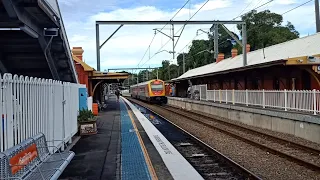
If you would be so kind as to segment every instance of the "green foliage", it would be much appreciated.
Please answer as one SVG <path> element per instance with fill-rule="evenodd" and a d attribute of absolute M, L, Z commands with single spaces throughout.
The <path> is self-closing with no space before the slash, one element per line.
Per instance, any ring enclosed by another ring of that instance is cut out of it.
<path fill-rule="evenodd" d="M 263 48 L 290 40 L 295 39 L 299 37 L 299 33 L 296 31 L 294 26 L 288 21 L 286 26 L 282 26 L 283 20 L 282 15 L 270 12 L 269 10 L 258 12 L 255 9 L 242 16 L 242 20 L 246 22 L 247 28 L 247 32 L 248 42 L 251 46 L 251 50 L 255 50 Z M 242 26 L 238 25 L 238 28 L 241 32 L 241 27 Z"/>
<path fill-rule="evenodd" d="M 234 39 L 220 26 L 222 25 L 219 25 L 218 34 L 219 39 L 218 41 L 219 45 L 218 49 L 219 53 L 223 53 L 225 54 L 225 58 L 227 58 L 231 57 L 231 51 L 234 45 L 231 43 L 231 39 Z M 214 46 L 213 41 L 214 43 L 214 36 L 210 35 L 209 36 L 209 40 L 210 44 L 209 48 L 210 50 L 212 49 L 213 51 Z M 235 32 L 231 32 L 233 35 L 239 39 L 239 37 Z"/>
<path fill-rule="evenodd" d="M 95 120 L 95 117 L 91 110 L 83 109 L 79 111 L 78 120 L 79 122 L 83 122 Z"/>

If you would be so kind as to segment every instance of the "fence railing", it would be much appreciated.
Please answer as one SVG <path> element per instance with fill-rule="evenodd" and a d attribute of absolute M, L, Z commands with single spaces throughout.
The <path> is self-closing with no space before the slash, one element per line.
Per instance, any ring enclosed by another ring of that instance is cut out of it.
<path fill-rule="evenodd" d="M 206 85 L 194 85 L 192 90 L 199 90 L 199 99 L 201 100 L 218 102 L 222 103 L 241 104 L 248 106 L 259 106 L 263 108 L 273 108 L 285 110 L 285 111 L 290 110 L 309 112 L 316 114 L 320 113 L 320 90 L 208 90 Z"/>
<path fill-rule="evenodd" d="M 2 77 L 0 74 L 0 114 L 2 114 L 2 119 L 0 122 L 0 151 L 3 151 L 40 132 L 44 133 L 50 146 L 55 146 L 59 148 L 64 148 L 64 144 L 71 140 L 72 136 L 77 133 L 77 119 L 79 103 L 78 89 L 84 85 L 82 85 L 52 80 L 14 75 L 8 74 L 4 74 Z M 53 147 L 49 150 L 53 151 Z"/>

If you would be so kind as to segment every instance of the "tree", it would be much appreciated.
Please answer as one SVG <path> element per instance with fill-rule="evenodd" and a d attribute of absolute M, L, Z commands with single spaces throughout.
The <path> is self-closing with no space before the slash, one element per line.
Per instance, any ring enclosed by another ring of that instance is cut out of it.
<path fill-rule="evenodd" d="M 253 10 L 242 16 L 242 20 L 246 22 L 248 43 L 251 45 L 251 50 L 255 50 L 263 48 L 290 40 L 295 39 L 299 37 L 299 33 L 295 29 L 292 23 L 288 22 L 286 26 L 282 26 L 283 19 L 282 15 L 270 12 L 270 10 L 266 10 L 261 12 L 257 12 L 256 10 Z M 242 29 L 241 25 L 236 26 L 242 33 Z"/>
<path fill-rule="evenodd" d="M 219 53 L 223 53 L 225 56 L 225 58 L 227 58 L 231 57 L 231 51 L 234 46 L 232 43 L 232 40 L 234 40 L 223 28 L 220 24 L 218 27 L 218 39 L 219 37 L 218 44 L 218 49 Z M 209 35 L 210 44 L 209 48 L 213 50 L 214 50 L 214 37 L 213 35 Z M 238 35 L 236 33 L 231 31 L 232 34 L 239 39 Z"/>

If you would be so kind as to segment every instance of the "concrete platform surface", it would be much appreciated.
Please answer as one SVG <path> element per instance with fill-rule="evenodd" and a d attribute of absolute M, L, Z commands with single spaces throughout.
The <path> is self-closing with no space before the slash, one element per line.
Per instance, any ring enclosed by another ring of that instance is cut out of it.
<path fill-rule="evenodd" d="M 71 149 L 76 154 L 74 158 L 60 177 L 60 179 L 72 180 L 79 179 L 95 180 L 102 179 L 114 180 L 121 179 L 119 175 L 120 171 L 120 117 L 119 104 L 116 103 L 114 98 L 109 101 L 107 111 L 100 113 L 98 117 L 97 124 L 98 132 L 96 135 L 86 136 L 82 136 L 78 143 Z"/>
<path fill-rule="evenodd" d="M 117 102 L 115 96 L 111 96 L 108 100 L 108 105 L 106 111 L 99 113 L 97 122 L 98 134 L 87 136 L 82 136 L 80 140 L 70 149 L 76 153 L 74 158 L 62 174 L 59 179 L 64 180 L 117 180 L 121 179 L 122 174 L 127 173 L 121 171 L 121 120 L 122 122 L 120 111 L 120 103 Z M 172 179 L 170 174 L 156 149 L 148 138 L 138 121 L 135 119 L 134 121 L 136 124 L 138 130 L 141 134 L 144 145 L 150 158 L 151 163 L 154 167 L 157 179 L 164 179 L 162 180 Z"/>

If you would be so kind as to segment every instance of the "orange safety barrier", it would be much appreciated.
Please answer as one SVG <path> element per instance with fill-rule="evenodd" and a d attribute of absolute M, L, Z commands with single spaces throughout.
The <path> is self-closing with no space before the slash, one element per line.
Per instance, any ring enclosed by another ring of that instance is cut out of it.
<path fill-rule="evenodd" d="M 92 110 L 94 115 L 98 115 L 98 104 L 97 103 L 93 103 L 92 106 Z"/>

